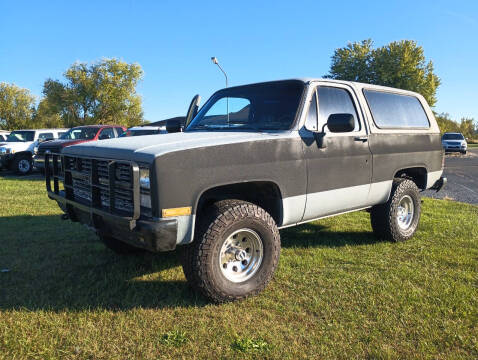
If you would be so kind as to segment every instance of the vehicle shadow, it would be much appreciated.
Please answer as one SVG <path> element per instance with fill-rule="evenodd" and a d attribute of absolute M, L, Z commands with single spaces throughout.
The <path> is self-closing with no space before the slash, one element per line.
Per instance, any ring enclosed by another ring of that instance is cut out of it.
<path fill-rule="evenodd" d="M 116 255 L 97 240 L 97 236 L 79 224 L 62 221 L 58 215 L 32 216 L 24 216 L 0 217 L 0 225 L 3 235 L 0 257 L 0 311 L 18 309 L 60 311 L 69 310 L 102 309 L 112 311 L 123 311 L 136 308 L 199 307 L 207 305 L 208 301 L 190 289 L 183 275 L 177 251 L 157 254 L 144 253 L 127 256 Z M 341 233 L 329 232 L 325 227 L 315 224 L 307 224 L 297 227 L 281 231 L 283 247 L 333 247 L 349 245 L 362 245 L 377 242 L 371 233 L 361 232 Z"/>

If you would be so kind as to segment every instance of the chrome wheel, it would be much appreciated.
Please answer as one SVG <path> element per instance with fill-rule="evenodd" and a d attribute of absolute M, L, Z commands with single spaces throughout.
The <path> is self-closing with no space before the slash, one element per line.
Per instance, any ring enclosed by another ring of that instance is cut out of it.
<path fill-rule="evenodd" d="M 408 195 L 404 195 L 400 200 L 398 205 L 397 212 L 397 220 L 398 224 L 401 229 L 405 230 L 409 228 L 413 221 L 414 211 L 414 204 L 412 198 Z"/>
<path fill-rule="evenodd" d="M 223 275 L 230 281 L 237 283 L 243 282 L 251 278 L 257 271 L 262 263 L 263 255 L 263 245 L 260 237 L 255 231 L 245 228 L 234 232 L 224 241 L 219 254 L 219 265 Z"/>
<path fill-rule="evenodd" d="M 18 163 L 18 168 L 19 172 L 24 173 L 25 173 L 29 172 L 31 165 L 29 160 L 25 159 L 21 159 Z"/>

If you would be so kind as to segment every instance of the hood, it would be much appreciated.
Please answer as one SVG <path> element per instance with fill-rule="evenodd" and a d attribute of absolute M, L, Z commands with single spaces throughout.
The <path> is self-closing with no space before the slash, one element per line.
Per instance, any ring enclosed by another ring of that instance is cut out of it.
<path fill-rule="evenodd" d="M 53 140 L 45 142 L 39 145 L 39 149 L 56 148 L 60 148 L 85 142 L 91 141 L 93 140 L 84 140 L 86 139 L 78 140 L 80 139 L 75 140 L 57 139 L 58 140 Z"/>
<path fill-rule="evenodd" d="M 35 141 L 31 142 L 7 142 L 2 144 L 1 146 L 15 151 L 15 152 L 26 151 L 32 151 L 33 147 L 33 146 L 38 142 Z"/>
<path fill-rule="evenodd" d="M 165 134 L 160 134 L 132 137 L 127 137 L 103 140 L 71 146 L 64 149 L 62 153 L 68 155 L 83 156 L 135 161 L 140 162 L 150 163 L 157 157 L 167 153 L 209 146 L 216 146 L 231 143 L 237 143 L 281 138 L 290 136 L 290 132 L 270 133 L 246 132 L 201 132 L 184 132 Z"/>

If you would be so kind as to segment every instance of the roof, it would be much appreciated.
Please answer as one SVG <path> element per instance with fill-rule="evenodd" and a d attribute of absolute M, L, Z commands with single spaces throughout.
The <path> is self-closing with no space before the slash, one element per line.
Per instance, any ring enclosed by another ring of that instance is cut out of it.
<path fill-rule="evenodd" d="M 74 126 L 71 128 L 101 128 L 118 127 L 124 127 L 121 125 L 117 125 L 103 124 L 105 125 L 99 124 L 93 124 L 89 125 L 84 125 Z"/>
<path fill-rule="evenodd" d="M 147 125 L 143 126 L 136 126 L 128 128 L 128 130 L 157 130 L 161 128 L 163 126 L 156 126 Z"/>
<path fill-rule="evenodd" d="M 20 129 L 14 130 L 11 132 L 16 131 L 66 131 L 70 129 L 68 128 L 52 128 L 48 129 Z"/>
<path fill-rule="evenodd" d="M 304 78 L 293 78 L 276 80 L 244 84 L 236 86 L 230 87 L 228 88 L 236 88 L 244 86 L 253 85 L 258 85 L 275 83 L 280 82 L 297 81 L 302 82 L 306 84 L 314 82 L 327 82 L 339 84 L 345 84 L 354 86 L 358 88 L 366 88 L 380 90 L 408 93 L 411 94 L 418 94 L 412 91 L 384 86 L 372 84 L 351 81 L 331 79 L 327 78 L 310 78 L 306 77 Z M 225 90 L 227 88 L 224 88 L 217 91 Z"/>

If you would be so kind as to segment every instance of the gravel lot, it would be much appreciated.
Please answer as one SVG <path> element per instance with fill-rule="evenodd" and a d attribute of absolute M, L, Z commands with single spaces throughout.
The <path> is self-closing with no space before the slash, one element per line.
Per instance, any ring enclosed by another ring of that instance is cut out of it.
<path fill-rule="evenodd" d="M 446 187 L 438 193 L 429 190 L 422 193 L 423 196 L 426 196 L 441 199 L 448 199 L 478 205 L 478 148 L 469 149 L 466 155 L 456 154 L 446 154 L 444 174 L 448 180 Z"/>

